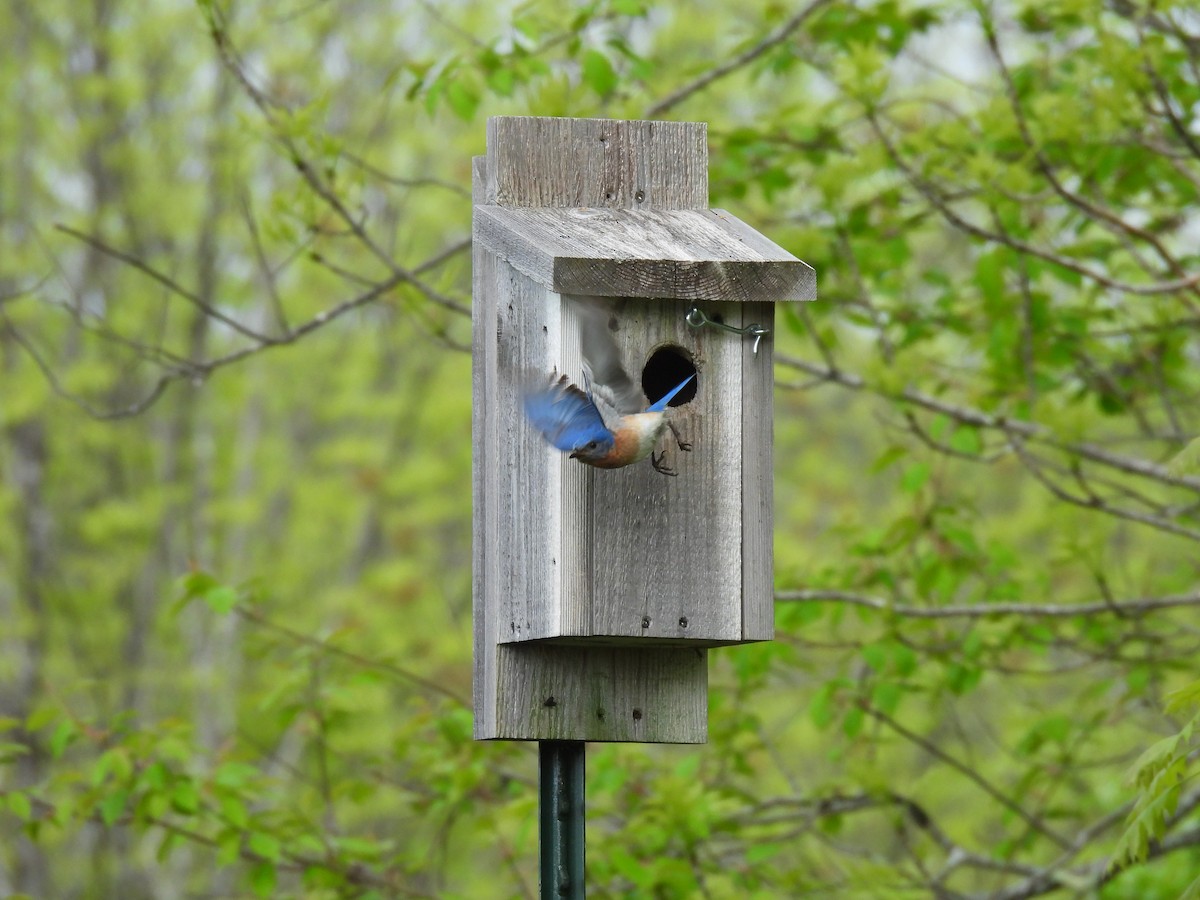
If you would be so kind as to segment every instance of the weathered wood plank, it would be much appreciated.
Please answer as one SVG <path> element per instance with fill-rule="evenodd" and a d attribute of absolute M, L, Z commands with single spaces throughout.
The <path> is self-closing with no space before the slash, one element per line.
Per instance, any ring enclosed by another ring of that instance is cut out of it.
<path fill-rule="evenodd" d="M 775 307 L 770 302 L 740 305 L 741 327 L 759 323 L 773 332 L 760 342 L 757 354 L 753 350 L 754 340 L 748 339 L 741 342 L 742 472 L 742 580 L 743 640 L 771 640 L 774 634 L 773 569 L 773 362 Z"/>
<path fill-rule="evenodd" d="M 593 553 L 596 537 L 590 512 L 597 480 L 605 474 L 571 459 L 565 454 L 550 451 L 554 457 L 553 464 L 559 466 L 562 490 L 559 500 L 562 528 L 560 535 L 562 554 L 561 619 L 561 634 L 565 636 L 589 636 L 593 634 L 591 605 L 594 562 Z M 559 372 L 566 374 L 578 384 L 582 384 L 582 359 L 579 335 L 581 326 L 578 303 L 548 290 L 549 301 L 559 305 L 561 323 Z"/>
<path fill-rule="evenodd" d="M 704 649 L 657 648 L 650 650 L 621 648 L 571 647 L 523 644 L 499 647 L 498 694 L 494 732 L 483 737 L 520 740 L 543 739 L 688 743 L 704 743 L 707 730 L 707 658 Z"/>
<path fill-rule="evenodd" d="M 697 209 L 707 207 L 708 195 L 706 123 L 527 117 L 492 117 L 487 123 L 487 145 L 494 202 L 508 207 L 582 207 Z"/>
<path fill-rule="evenodd" d="M 488 411 L 495 408 L 491 401 L 491 372 L 496 371 L 495 342 L 486 324 L 494 320 L 496 271 L 503 263 L 477 243 L 472 248 L 473 261 L 472 429 L 473 563 L 473 705 L 475 713 L 474 733 L 477 738 L 495 735 L 496 726 L 497 650 L 495 615 L 489 608 L 489 598 L 495 575 L 490 573 L 493 546 L 487 538 L 494 527 L 494 508 L 488 501 L 491 465 L 487 448 L 493 446 L 494 432 Z M 486 200 L 487 162 L 483 156 L 473 159 L 473 199 L 477 204 Z"/>
<path fill-rule="evenodd" d="M 684 319 L 691 304 L 682 301 L 654 303 L 612 300 L 617 342 L 623 349 L 626 368 L 637 383 L 654 350 L 668 344 L 689 353 L 697 368 L 697 393 L 693 401 L 668 412 L 693 450 L 680 453 L 668 431 L 661 443 L 678 475 L 672 478 L 659 473 L 646 461 L 621 469 L 596 473 L 592 503 L 594 542 L 593 557 L 592 626 L 593 634 L 638 639 L 730 641 L 741 640 L 741 481 L 738 475 L 741 451 L 740 338 L 725 334 L 689 328 Z M 739 316 L 734 304 L 704 304 L 709 315 Z"/>
<path fill-rule="evenodd" d="M 476 239 L 524 273 L 560 293 L 678 299 L 717 299 L 740 302 L 814 299 L 815 279 L 813 269 L 723 210 L 509 209 L 492 206 L 476 210 Z"/>
<path fill-rule="evenodd" d="M 488 449 L 492 456 L 490 494 L 496 505 L 495 529 L 486 537 L 496 549 L 499 569 L 495 598 L 501 612 L 500 641 L 532 640 L 561 634 L 561 577 L 559 573 L 559 546 L 564 527 L 561 517 L 561 454 L 550 448 L 524 417 L 522 395 L 532 378 L 546 378 L 559 361 L 561 341 L 560 307 L 557 296 L 507 265 L 500 265 L 496 282 L 496 365 L 491 377 L 495 383 L 494 438 Z"/>

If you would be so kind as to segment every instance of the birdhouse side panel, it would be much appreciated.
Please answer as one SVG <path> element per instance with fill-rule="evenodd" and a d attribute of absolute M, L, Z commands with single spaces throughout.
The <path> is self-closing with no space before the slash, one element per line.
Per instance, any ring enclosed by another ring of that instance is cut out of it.
<path fill-rule="evenodd" d="M 545 288 L 503 263 L 498 266 L 497 301 L 494 328 L 496 354 L 494 409 L 485 452 L 490 454 L 488 508 L 493 509 L 486 538 L 495 549 L 490 567 L 489 596 L 498 615 L 496 639 L 501 642 L 532 640 L 562 634 L 561 609 L 561 462 L 526 419 L 523 408 L 524 394 L 531 384 L 548 378 L 560 354 L 562 328 L 556 295 L 550 303 Z"/>
<path fill-rule="evenodd" d="M 725 333 L 693 329 L 684 322 L 691 302 L 624 300 L 616 303 L 611 326 L 635 382 L 657 349 L 682 354 L 694 363 L 697 373 L 695 398 L 667 413 L 691 451 L 681 450 L 670 430 L 664 431 L 658 448 L 676 476 L 662 475 L 648 461 L 594 476 L 592 497 L 593 537 L 592 634 L 635 644 L 648 639 L 715 644 L 742 640 L 741 416 L 742 390 L 741 339 Z M 740 322 L 737 304 L 703 304 L 709 315 Z"/>
<path fill-rule="evenodd" d="M 495 549 L 490 537 L 496 531 L 494 498 L 490 497 L 494 462 L 489 451 L 495 444 L 495 426 L 489 410 L 495 409 L 496 358 L 494 286 L 497 282 L 496 271 L 500 263 L 495 256 L 475 244 L 473 248 L 473 305 L 472 394 L 473 594 L 473 684 L 474 730 L 476 739 L 494 736 L 497 680 L 496 616 L 491 604 L 495 578 L 493 560 Z M 478 172 L 482 160 L 476 159 L 476 191 L 482 180 Z"/>
<path fill-rule="evenodd" d="M 743 639 L 747 641 L 771 640 L 774 634 L 773 545 L 773 339 L 768 336 L 760 342 L 757 354 L 753 351 L 753 341 L 742 341 L 741 353 L 743 417 L 742 421 L 743 569 Z M 742 327 L 758 324 L 774 332 L 775 307 L 773 303 L 741 304 Z"/>

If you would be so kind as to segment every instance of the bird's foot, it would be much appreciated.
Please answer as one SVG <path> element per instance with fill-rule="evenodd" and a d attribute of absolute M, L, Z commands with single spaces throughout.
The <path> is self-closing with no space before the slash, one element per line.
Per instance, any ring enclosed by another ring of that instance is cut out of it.
<path fill-rule="evenodd" d="M 668 420 L 667 424 L 670 429 L 678 447 L 681 451 L 688 452 L 692 451 L 692 443 L 684 441 L 676 424 Z"/>
<path fill-rule="evenodd" d="M 677 471 L 667 466 L 665 462 L 666 453 L 656 454 L 652 452 L 650 457 L 652 465 L 656 471 L 662 474 L 673 477 L 678 475 Z"/>

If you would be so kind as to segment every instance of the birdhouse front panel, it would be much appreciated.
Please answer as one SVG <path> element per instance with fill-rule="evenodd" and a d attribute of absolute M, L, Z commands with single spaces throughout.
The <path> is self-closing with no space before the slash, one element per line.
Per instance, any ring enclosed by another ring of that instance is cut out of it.
<path fill-rule="evenodd" d="M 770 321 L 770 305 L 564 296 L 539 288 L 516 274 L 510 301 L 497 306 L 496 402 L 510 413 L 497 415 L 494 441 L 498 520 L 489 531 L 500 566 L 493 579 L 501 611 L 501 642 L 602 640 L 613 644 L 671 643 L 712 646 L 770 637 L 770 392 L 771 348 L 723 331 L 689 326 L 688 313 L 698 306 L 708 319 L 737 328 Z M 585 465 L 545 441 L 521 416 L 522 394 L 540 377 L 549 383 L 564 374 L 575 385 L 585 384 L 587 329 L 603 329 L 645 406 L 688 378 L 665 411 L 667 422 L 647 460 L 612 469 Z"/>
<path fill-rule="evenodd" d="M 660 440 L 672 475 L 665 475 L 652 465 L 637 464 L 611 471 L 585 472 L 589 482 L 586 507 L 568 510 L 569 516 L 585 521 L 593 536 L 590 593 L 564 596 L 564 603 L 588 609 L 590 634 L 621 640 L 659 640 L 716 643 L 742 640 L 741 453 L 741 389 L 740 340 L 688 327 L 686 320 L 691 301 L 618 300 L 612 303 L 608 325 L 636 382 L 663 385 L 676 379 L 656 373 L 695 369 L 694 396 L 667 409 L 670 425 Z M 710 315 L 728 318 L 739 314 L 735 304 L 709 303 Z"/>

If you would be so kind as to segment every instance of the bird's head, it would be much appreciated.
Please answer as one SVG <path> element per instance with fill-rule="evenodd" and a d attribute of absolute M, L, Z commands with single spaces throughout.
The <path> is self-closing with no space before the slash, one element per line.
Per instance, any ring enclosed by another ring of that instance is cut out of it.
<path fill-rule="evenodd" d="M 594 463 L 603 459 L 609 454 L 613 447 L 614 441 L 610 435 L 593 437 L 574 446 L 570 453 L 570 457 L 585 463 Z"/>

